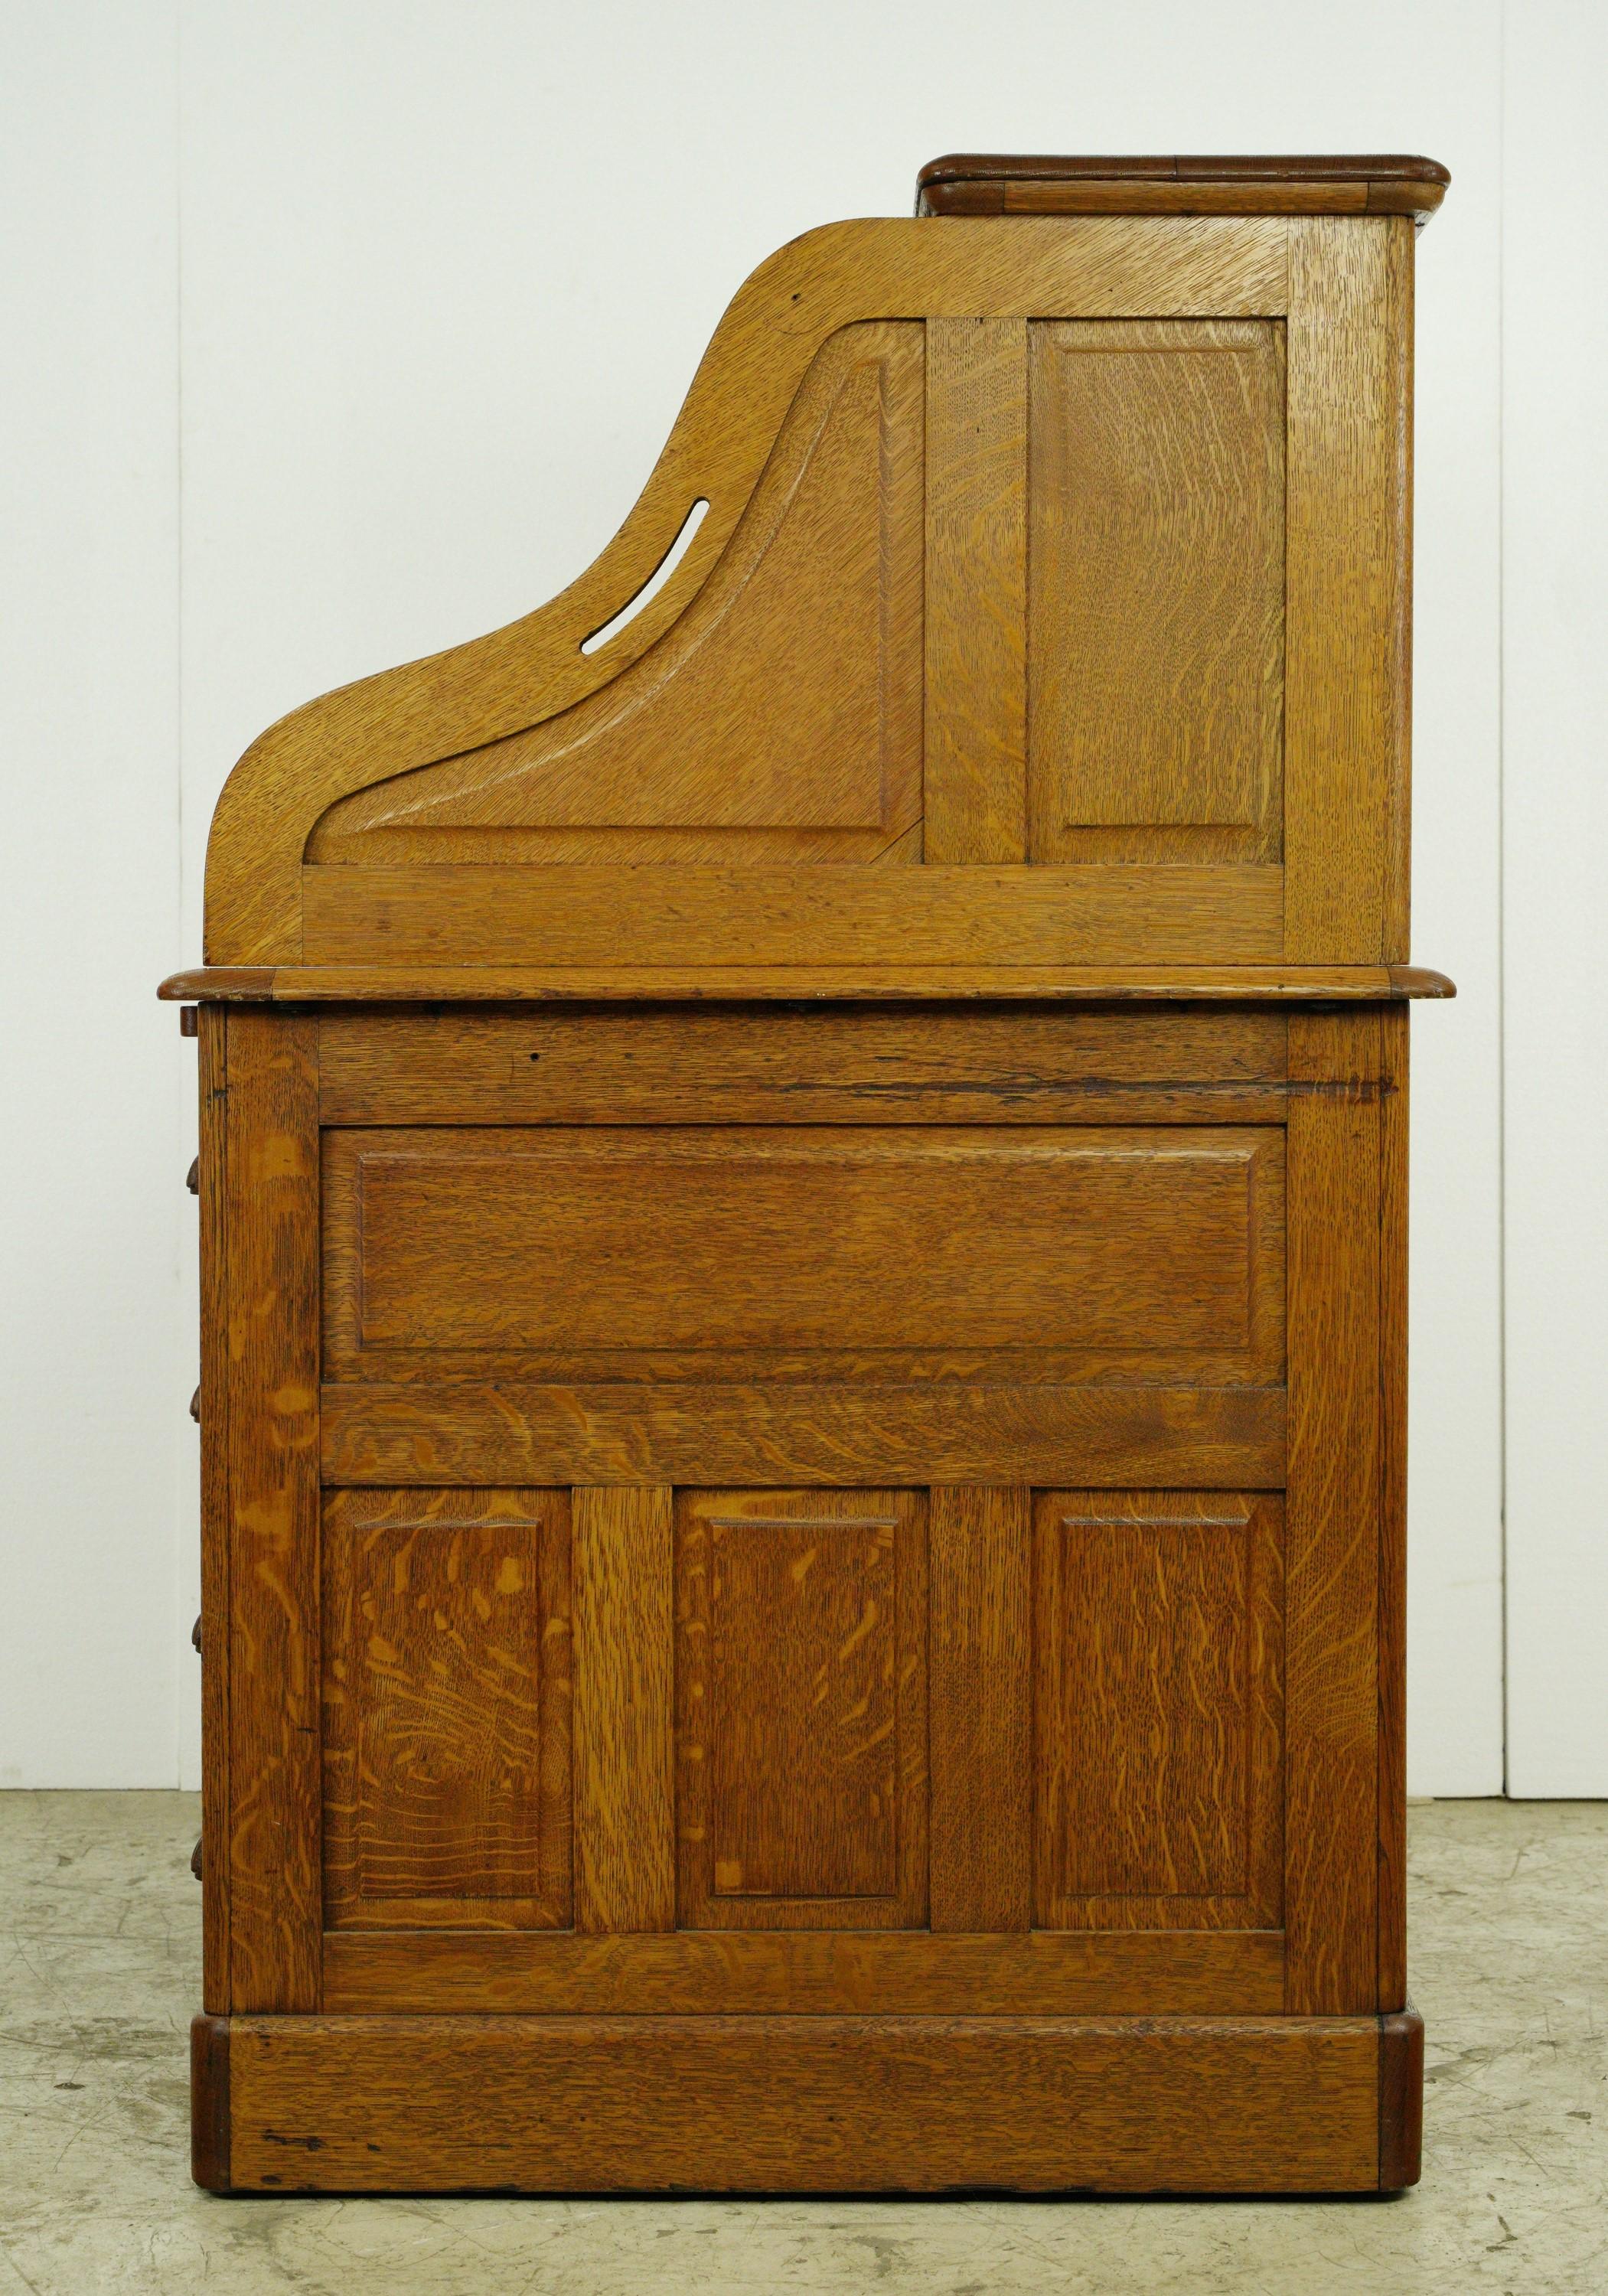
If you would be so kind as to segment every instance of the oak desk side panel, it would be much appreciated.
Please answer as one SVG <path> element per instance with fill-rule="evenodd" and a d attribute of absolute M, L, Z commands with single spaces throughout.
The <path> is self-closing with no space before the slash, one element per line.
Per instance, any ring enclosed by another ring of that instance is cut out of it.
<path fill-rule="evenodd" d="M 226 1326 L 229 1514 L 229 1841 L 230 2000 L 233 2010 L 308 2011 L 319 2006 L 322 1914 L 319 1678 L 319 1190 L 316 1023 L 301 1015 L 244 1008 L 227 1020 L 226 1193 L 229 1301 Z"/>

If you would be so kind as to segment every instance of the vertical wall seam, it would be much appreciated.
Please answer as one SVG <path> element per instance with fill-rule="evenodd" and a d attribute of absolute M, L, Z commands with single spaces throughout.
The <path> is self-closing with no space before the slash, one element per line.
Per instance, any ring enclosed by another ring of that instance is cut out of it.
<path fill-rule="evenodd" d="M 173 879 L 175 964 L 184 963 L 185 900 L 185 714 L 184 257 L 183 0 L 172 0 L 170 24 L 172 70 L 172 242 L 173 344 L 174 629 L 173 633 L 174 827 L 176 847 Z M 174 1676 L 171 1708 L 173 1725 L 172 1774 L 175 1788 L 184 1789 L 187 1697 L 183 1664 L 186 1572 L 185 1547 L 192 1518 L 186 1490 L 199 1482 L 199 1461 L 191 1459 L 187 1429 L 183 1436 L 190 1476 L 174 1493 L 172 1570 L 175 1646 L 181 1657 Z M 174 1266 L 183 1377 L 184 1351 L 199 1326 L 198 1302 L 185 1295 L 182 1244 Z M 181 1055 L 179 1088 L 182 1104 L 191 1068 Z"/>
<path fill-rule="evenodd" d="M 1508 0 L 1498 0 L 1497 74 L 1497 601 L 1496 765 L 1497 808 L 1496 1055 L 1497 1087 L 1497 1230 L 1498 1538 L 1500 1640 L 1499 1687 L 1503 1797 L 1510 1792 L 1508 1518 L 1508 1477 L 1506 1074 L 1505 1039 L 1507 990 L 1505 934 L 1506 812 L 1505 780 L 1506 633 L 1505 509 L 1506 328 L 1505 316 L 1507 64 Z"/>

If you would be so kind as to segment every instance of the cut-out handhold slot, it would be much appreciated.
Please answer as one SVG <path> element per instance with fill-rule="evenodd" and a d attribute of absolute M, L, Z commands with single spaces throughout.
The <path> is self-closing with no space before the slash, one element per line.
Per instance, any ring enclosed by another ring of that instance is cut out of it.
<path fill-rule="evenodd" d="M 580 652 L 588 656 L 605 645 L 644 610 L 669 581 L 685 556 L 709 509 L 708 499 L 701 497 L 693 503 L 670 547 L 646 582 L 610 620 L 580 643 Z"/>

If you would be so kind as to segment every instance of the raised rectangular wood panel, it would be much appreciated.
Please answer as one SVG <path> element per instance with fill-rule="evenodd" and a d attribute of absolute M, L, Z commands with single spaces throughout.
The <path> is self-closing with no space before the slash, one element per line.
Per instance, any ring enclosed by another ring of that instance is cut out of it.
<path fill-rule="evenodd" d="M 498 1355 L 585 1371 L 761 1365 L 995 1362 L 1004 1367 L 1108 1358 L 1151 1373 L 1179 1361 L 1202 1378 L 1276 1375 L 1282 1358 L 1282 1133 L 1275 1128 L 761 1128 L 359 1129 L 325 1134 L 326 1339 L 332 1368 L 383 1376 L 389 1365 L 433 1365 L 435 1377 Z"/>
<path fill-rule="evenodd" d="M 1380 2160 L 1378 2020 L 866 2018 L 389 2018 L 234 2021 L 230 2038 L 232 2180 L 236 2190 L 847 2190 L 976 2188 L 1319 2192 L 1375 2187 Z"/>
<path fill-rule="evenodd" d="M 328 1926 L 568 1926 L 570 1915 L 570 1808 L 569 1495 L 561 1491 L 474 1489 L 332 1492 L 324 1509 L 324 1908 Z"/>
<path fill-rule="evenodd" d="M 1029 629 L 1029 856 L 1037 862 L 1277 862 L 1282 854 L 1284 659 L 1284 342 L 1278 322 L 1073 321 L 1030 328 L 1032 495 Z"/>
<path fill-rule="evenodd" d="M 1036 1498 L 1037 1919 L 1046 1926 L 1274 1929 L 1281 1924 L 1283 1861 L 1283 1512 L 1276 1497 L 1231 1494 L 1083 1492 L 1043 1492 Z"/>
<path fill-rule="evenodd" d="M 913 1927 L 924 1923 L 927 1890 L 926 1529 L 924 1494 L 842 1489 L 801 1493 L 770 1490 L 678 1494 L 677 1537 L 677 1676 L 680 1923 L 681 1927 Z"/>

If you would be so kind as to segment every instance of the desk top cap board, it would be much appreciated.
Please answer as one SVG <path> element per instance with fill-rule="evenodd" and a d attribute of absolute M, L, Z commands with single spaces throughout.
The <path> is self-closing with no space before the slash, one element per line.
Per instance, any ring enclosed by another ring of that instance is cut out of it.
<path fill-rule="evenodd" d="M 918 176 L 916 215 L 1226 214 L 1407 214 L 1422 224 L 1440 208 L 1451 177 L 1440 163 L 1415 155 L 1053 156 L 952 153 L 927 163 Z"/>
<path fill-rule="evenodd" d="M 728 307 L 641 498 L 598 559 L 549 603 L 502 629 L 308 702 L 264 733 L 231 775 L 215 814 L 207 866 L 206 966 L 163 985 L 170 997 L 235 1000 L 950 996 L 1393 998 L 1451 991 L 1407 963 L 1411 298 L 1415 228 L 1441 202 L 1448 171 L 1417 157 L 1057 158 L 956 155 L 922 168 L 915 216 L 827 224 L 762 263 Z"/>

